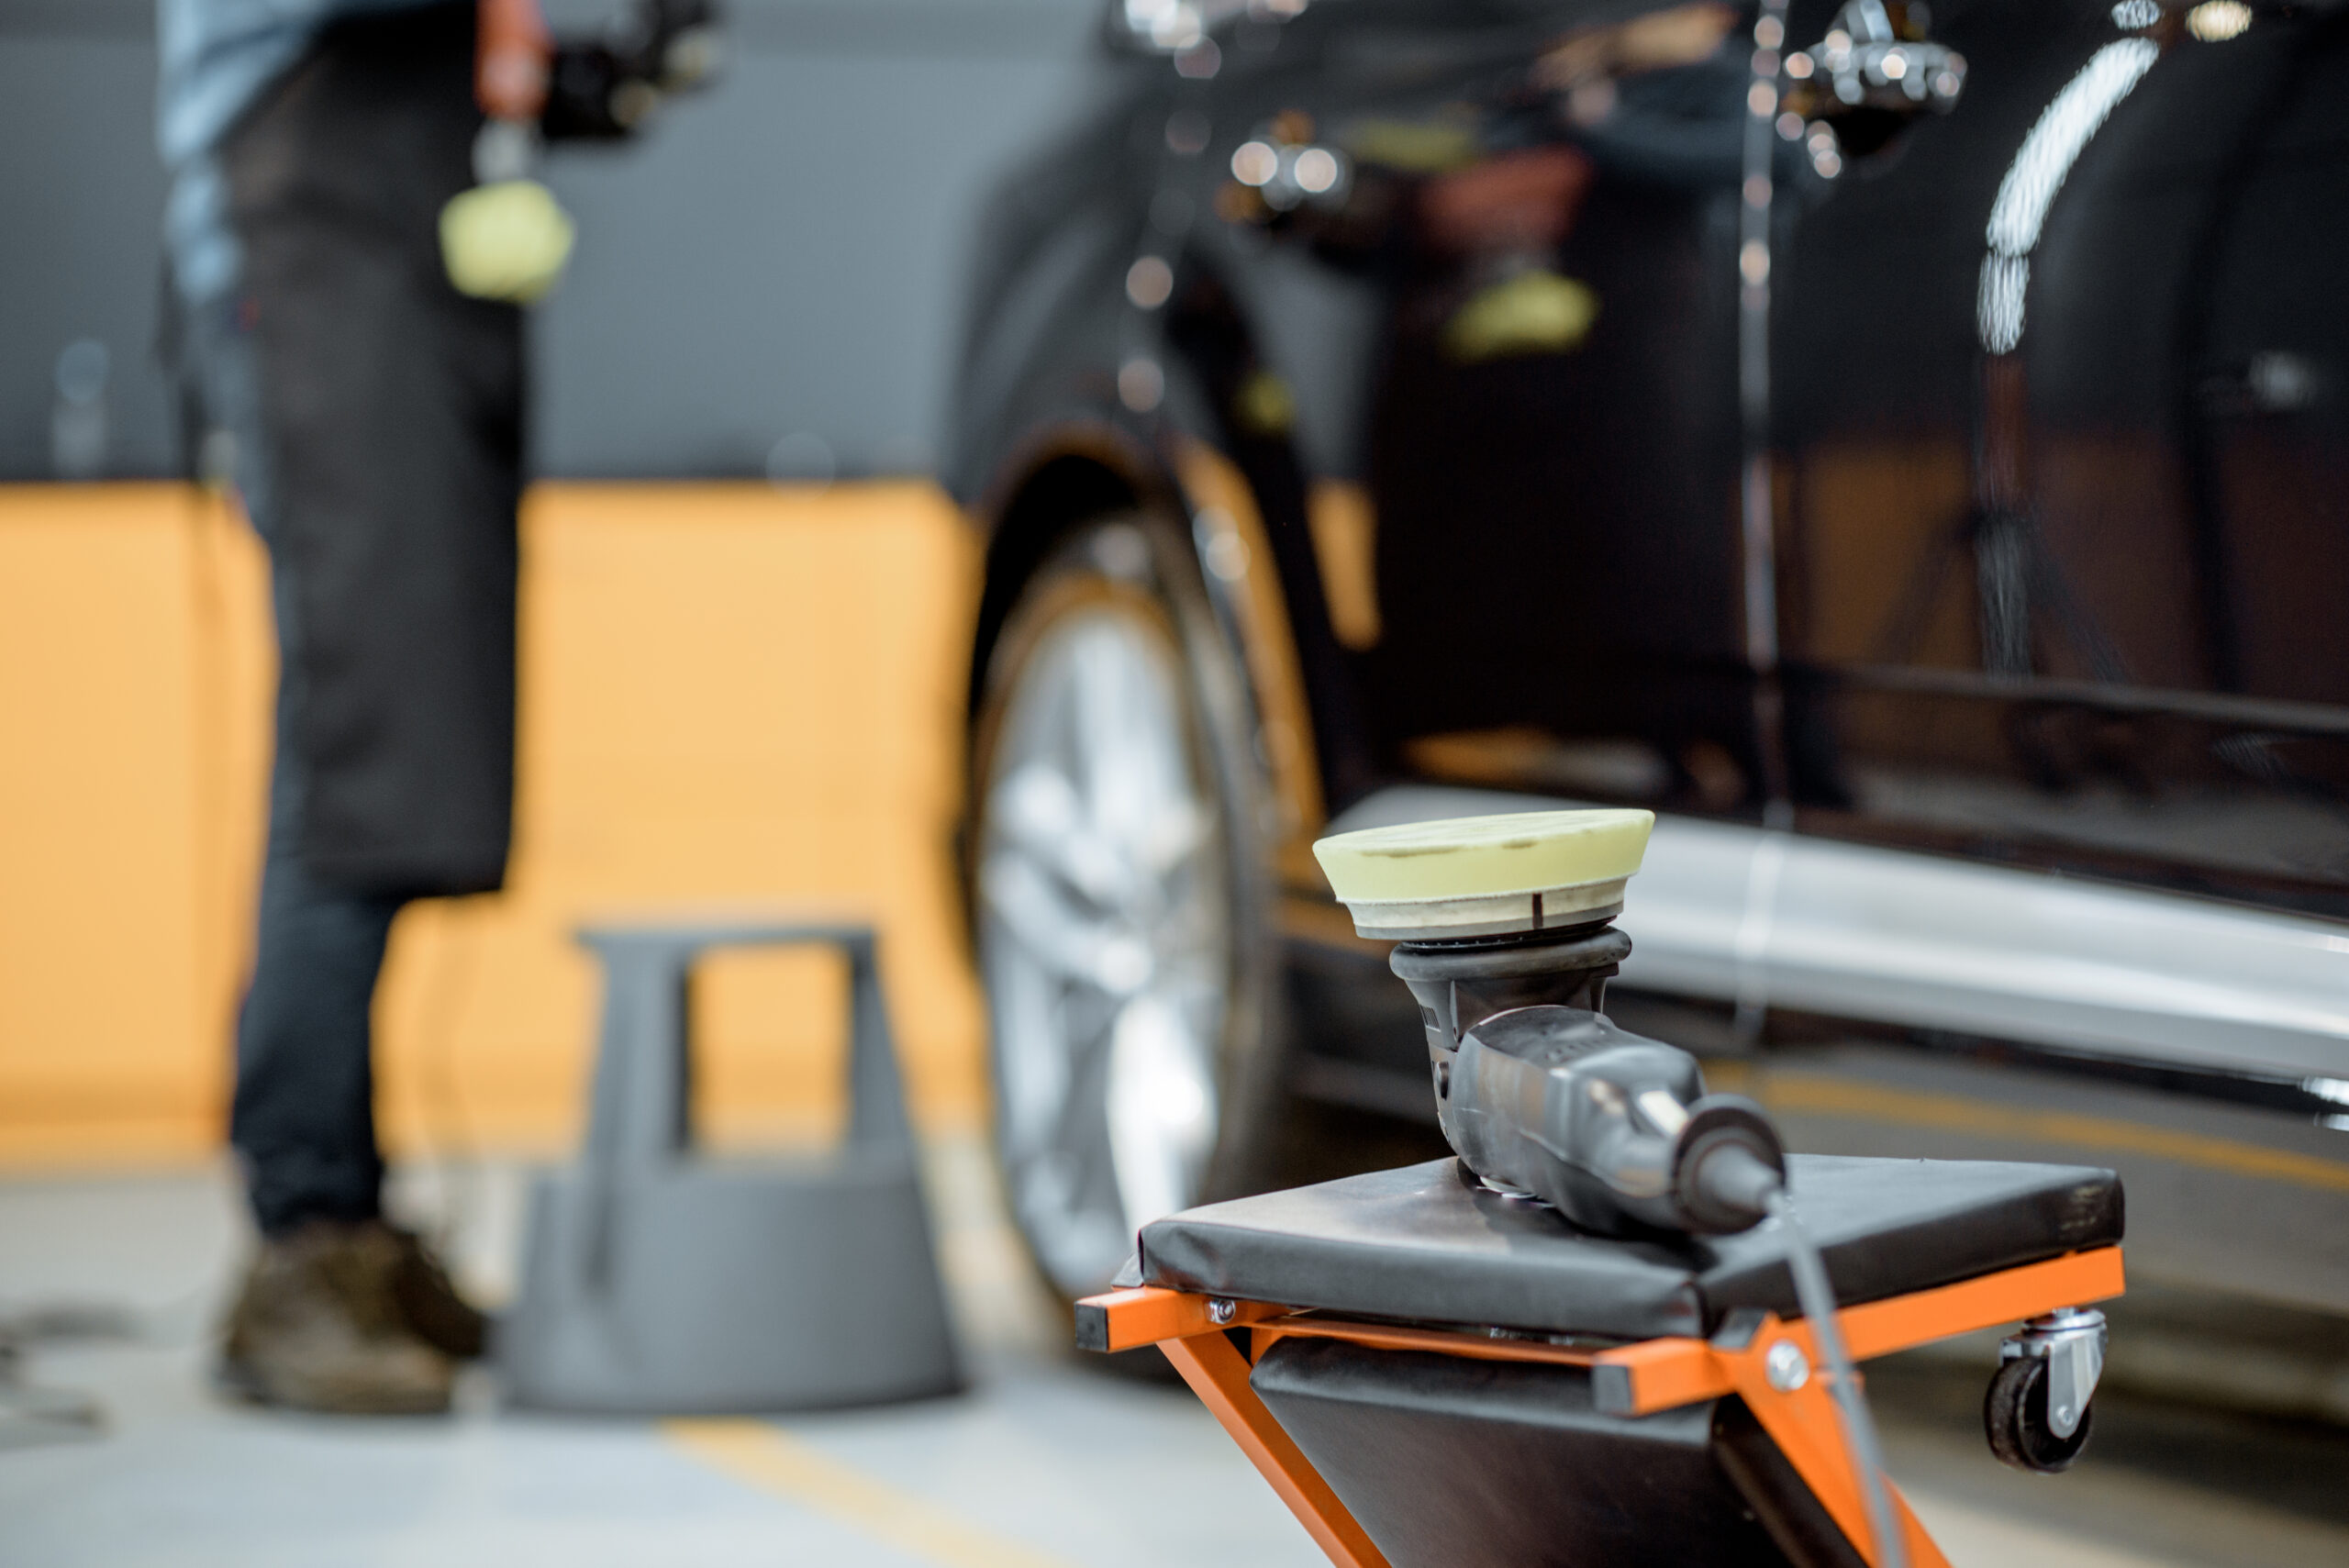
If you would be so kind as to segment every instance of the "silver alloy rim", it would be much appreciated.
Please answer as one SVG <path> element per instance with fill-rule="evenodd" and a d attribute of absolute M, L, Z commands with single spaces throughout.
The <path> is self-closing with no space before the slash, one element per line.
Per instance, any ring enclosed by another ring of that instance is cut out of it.
<path fill-rule="evenodd" d="M 1149 615 L 1101 602 L 1070 612 L 1043 631 L 1004 711 L 985 790 L 978 865 L 978 957 L 989 1000 L 996 1055 L 996 1132 L 1013 1209 L 1049 1278 L 1071 1296 L 1101 1287 L 1130 1252 L 1142 1224 L 1195 1202 L 1219 1124 L 1216 1072 L 1228 1007 L 1230 932 L 1223 831 L 1186 708 L 1179 650 Z"/>

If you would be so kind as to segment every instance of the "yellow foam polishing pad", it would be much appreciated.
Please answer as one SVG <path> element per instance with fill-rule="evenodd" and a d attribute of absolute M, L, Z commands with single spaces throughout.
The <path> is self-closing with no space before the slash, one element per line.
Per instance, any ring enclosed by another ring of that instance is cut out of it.
<path fill-rule="evenodd" d="M 1637 809 L 1584 809 L 1452 818 L 1365 829 L 1322 839 L 1313 850 L 1339 898 L 1351 904 L 1484 898 L 1622 881 L 1638 871 L 1653 821 L 1653 812 Z"/>
<path fill-rule="evenodd" d="M 440 220 L 442 256 L 451 284 L 461 292 L 474 297 L 529 304 L 542 296 L 559 277 L 573 245 L 574 227 L 546 186 L 535 181 L 518 179 L 489 183 L 460 193 L 444 206 Z"/>

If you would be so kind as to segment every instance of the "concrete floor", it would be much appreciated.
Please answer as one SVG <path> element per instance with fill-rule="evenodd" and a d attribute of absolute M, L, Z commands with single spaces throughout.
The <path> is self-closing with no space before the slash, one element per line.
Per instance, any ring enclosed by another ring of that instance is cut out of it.
<path fill-rule="evenodd" d="M 92 1395 L 104 1416 L 97 1429 L 0 1417 L 0 1566 L 383 1565 L 863 1564 L 882 1568 L 1308 1568 L 1319 1560 L 1306 1536 L 1185 1390 L 1107 1373 L 1061 1351 L 1059 1319 L 1028 1277 L 976 1150 L 952 1144 L 932 1160 L 945 1260 L 975 1385 L 965 1397 L 920 1406 L 760 1422 L 689 1425 L 552 1419 L 502 1414 L 485 1374 L 467 1384 L 455 1419 L 376 1421 L 295 1418 L 217 1403 L 203 1389 L 207 1329 L 243 1234 L 226 1173 L 0 1184 L 0 1314 L 78 1304 L 128 1310 L 127 1336 L 43 1340 L 22 1369 L 35 1388 Z M 1977 1433 L 1983 1368 L 1927 1360 L 1878 1364 L 1870 1380 L 1896 1473 L 1959 1568 L 2136 1568 L 2196 1563 L 2289 1568 L 2349 1561 L 2349 1434 L 2150 1404 L 2100 1399 L 2098 1447 L 2080 1469 L 2057 1480 L 2018 1477 L 1990 1461 Z M 522 1183 L 515 1171 L 473 1171 L 462 1177 L 411 1173 L 400 1184 L 408 1211 L 447 1217 L 461 1273 L 486 1295 L 507 1289 Z"/>

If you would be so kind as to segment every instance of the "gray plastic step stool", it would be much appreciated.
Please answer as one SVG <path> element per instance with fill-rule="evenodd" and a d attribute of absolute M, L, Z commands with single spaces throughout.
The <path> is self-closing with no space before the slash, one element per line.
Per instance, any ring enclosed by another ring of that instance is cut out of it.
<path fill-rule="evenodd" d="M 777 921 L 617 925 L 580 932 L 605 966 L 607 992 L 586 1144 L 575 1167 L 540 1179 L 533 1193 L 519 1295 L 497 1326 L 495 1355 L 512 1403 L 542 1408 L 633 1414 L 776 1411 L 939 1396 L 961 1386 L 869 927 Z M 702 1160 L 694 1154 L 689 1119 L 689 978 L 696 961 L 714 947 L 830 944 L 848 955 L 852 984 L 849 1129 L 843 1144 L 825 1156 L 792 1160 Z"/>

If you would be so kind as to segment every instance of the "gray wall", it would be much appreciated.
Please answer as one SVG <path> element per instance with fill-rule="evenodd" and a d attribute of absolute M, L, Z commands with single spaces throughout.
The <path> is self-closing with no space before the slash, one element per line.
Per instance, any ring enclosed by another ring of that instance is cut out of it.
<path fill-rule="evenodd" d="M 842 474 L 924 471 L 935 453 L 954 342 L 966 245 L 979 201 L 1004 163 L 1071 114 L 1081 92 L 1097 0 L 732 0 L 728 71 L 712 91 L 673 105 L 647 136 L 622 149 L 562 150 L 547 175 L 580 225 L 579 250 L 560 292 L 536 313 L 535 464 L 541 473 L 581 477 L 736 475 L 834 468 Z M 166 475 L 177 461 L 168 399 L 152 355 L 161 177 L 152 152 L 153 49 L 148 0 L 0 0 L 0 480 L 51 478 L 55 362 L 67 343 L 93 337 L 109 348 L 107 474 Z M 606 14 L 603 0 L 560 0 L 548 8 L 562 28 Z"/>
<path fill-rule="evenodd" d="M 170 473 L 174 447 L 162 380 L 152 364 L 158 228 L 164 182 L 153 150 L 151 8 L 134 0 L 57 0 L 51 5 L 0 5 L 0 479 L 50 478 L 54 371 L 60 350 L 77 339 L 93 338 L 106 345 L 111 363 L 106 471 L 130 476 Z"/>

